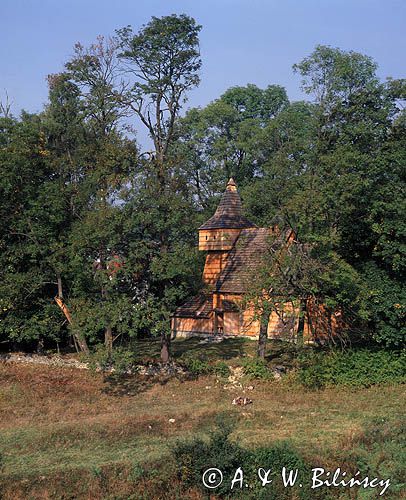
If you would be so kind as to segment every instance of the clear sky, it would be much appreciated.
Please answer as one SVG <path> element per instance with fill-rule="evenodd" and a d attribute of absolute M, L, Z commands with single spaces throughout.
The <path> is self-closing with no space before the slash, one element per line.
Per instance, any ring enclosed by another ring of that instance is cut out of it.
<path fill-rule="evenodd" d="M 326 44 L 371 55 L 378 62 L 380 77 L 405 77 L 406 31 L 406 0 L 93 0 L 0 0 L 0 98 L 7 91 L 13 103 L 13 111 L 16 115 L 22 107 L 30 112 L 40 111 L 47 98 L 46 75 L 63 70 L 63 64 L 73 52 L 72 47 L 78 41 L 85 45 L 90 44 L 99 34 L 110 35 L 116 29 L 130 24 L 136 29 L 147 22 L 152 15 L 159 16 L 175 13 L 185 13 L 194 17 L 203 27 L 201 34 L 201 52 L 203 61 L 201 86 L 191 93 L 188 106 L 203 106 L 218 96 L 231 86 L 253 83 L 261 87 L 271 84 L 280 84 L 286 87 L 291 100 L 301 99 L 299 76 L 293 74 L 291 67 L 312 51 L 316 44 Z"/>

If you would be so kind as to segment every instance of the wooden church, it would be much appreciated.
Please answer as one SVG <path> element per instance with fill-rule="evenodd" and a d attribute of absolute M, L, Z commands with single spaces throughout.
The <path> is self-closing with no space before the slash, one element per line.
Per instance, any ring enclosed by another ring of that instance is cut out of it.
<path fill-rule="evenodd" d="M 280 234 L 277 228 L 259 228 L 243 215 L 241 200 L 234 180 L 230 179 L 215 214 L 199 228 L 199 250 L 207 252 L 203 275 L 203 280 L 206 286 L 204 291 L 178 308 L 172 318 L 172 328 L 173 336 L 207 335 L 242 336 L 258 337 L 260 325 L 252 309 L 240 307 L 250 282 L 254 279 L 271 236 L 275 239 L 279 245 L 287 245 L 294 237 L 292 230 Z M 270 318 L 268 332 L 269 337 L 278 337 L 286 334 L 291 335 L 294 331 L 298 318 L 293 314 L 281 314 L 273 313 Z"/>

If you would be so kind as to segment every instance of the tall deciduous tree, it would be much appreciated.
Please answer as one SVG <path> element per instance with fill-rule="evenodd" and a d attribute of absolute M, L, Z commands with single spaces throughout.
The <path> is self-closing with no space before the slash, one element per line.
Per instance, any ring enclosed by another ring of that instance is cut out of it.
<path fill-rule="evenodd" d="M 59 83 L 59 88 L 66 91 L 60 97 L 66 99 L 61 103 L 52 98 L 57 88 L 51 88 L 51 104 L 49 111 L 54 124 L 59 109 L 68 114 L 72 103 L 67 92 L 74 92 L 79 107 L 83 137 L 67 135 L 74 125 L 64 122 L 64 133 L 56 145 L 55 152 L 60 164 L 64 164 L 68 152 L 68 168 L 74 179 L 68 179 L 67 186 L 72 192 L 76 213 L 72 215 L 72 222 L 68 236 L 67 246 L 70 250 L 68 261 L 71 267 L 65 265 L 65 273 L 70 273 L 71 329 L 76 332 L 89 334 L 84 317 L 94 325 L 103 325 L 106 349 L 111 352 L 114 338 L 118 334 L 113 329 L 115 313 L 120 307 L 114 308 L 114 303 L 119 303 L 116 293 L 117 283 L 109 269 L 109 262 L 116 257 L 120 249 L 121 232 L 121 212 L 118 200 L 122 188 L 126 186 L 133 174 L 137 149 L 134 142 L 124 136 L 121 120 L 125 114 L 125 110 L 115 94 L 120 85 L 118 74 L 117 39 L 99 37 L 96 43 L 86 48 L 77 43 L 73 58 L 66 63 L 66 74 L 54 76 L 51 81 Z M 82 304 L 86 314 L 80 314 L 77 303 Z M 93 337 L 95 341 L 99 329 L 95 328 Z M 71 148 L 76 154 L 72 159 Z M 69 143 L 75 139 L 74 147 Z M 60 87 L 61 81 L 65 87 Z"/>
<path fill-rule="evenodd" d="M 0 119 L 0 194 L 1 198 L 0 213 L 0 331 L 7 340 L 26 343 L 35 340 L 41 345 L 44 339 L 61 340 L 61 323 L 56 307 L 52 305 L 56 289 L 56 279 L 53 255 L 58 244 L 59 233 L 67 221 L 65 200 L 64 195 L 60 193 L 57 178 L 46 142 L 45 126 L 42 117 L 23 113 L 19 121 L 7 118 Z"/>
<path fill-rule="evenodd" d="M 400 318 L 404 313 L 399 284 L 400 273 L 396 274 L 390 267 L 390 254 L 396 267 L 402 259 L 401 235 L 403 231 L 394 205 L 401 207 L 404 184 L 399 168 L 402 162 L 397 146 L 400 137 L 395 131 L 401 117 L 396 118 L 397 104 L 402 88 L 401 82 L 380 83 L 376 75 L 376 64 L 367 56 L 319 45 L 311 55 L 294 67 L 303 77 L 303 89 L 314 97 L 314 104 L 301 107 L 297 104 L 283 111 L 266 130 L 264 145 L 269 152 L 268 160 L 264 165 L 264 177 L 247 190 L 249 208 L 266 220 L 267 210 L 259 195 L 266 184 L 273 195 L 268 214 L 274 214 L 293 227 L 302 242 L 310 242 L 320 262 L 324 259 L 331 277 L 319 291 L 330 304 L 345 310 L 354 325 L 362 323 L 367 334 L 366 321 L 370 319 L 370 332 L 381 330 L 377 338 L 390 344 L 396 344 L 403 336 Z M 383 284 L 392 281 L 395 292 L 390 298 L 392 314 L 383 314 L 383 308 L 374 306 L 374 297 L 382 295 Z M 390 184 L 394 192 L 385 199 L 384 193 Z M 383 335 L 383 324 L 392 324 Z M 392 329 L 397 326 L 396 334 Z"/>
<path fill-rule="evenodd" d="M 201 28 L 194 19 L 184 15 L 171 15 L 160 18 L 155 17 L 135 35 L 129 26 L 117 31 L 121 49 L 120 58 L 125 64 L 125 72 L 129 80 L 125 91 L 119 93 L 118 100 L 131 110 L 146 128 L 154 146 L 154 151 L 149 160 L 148 167 L 143 184 L 144 195 L 150 197 L 154 202 L 157 212 L 157 218 L 152 222 L 155 227 L 153 231 L 157 235 L 160 260 L 167 261 L 176 242 L 172 235 L 178 233 L 173 225 L 177 201 L 182 195 L 169 153 L 174 140 L 175 123 L 187 92 L 199 84 L 199 71 L 201 64 L 198 35 Z M 162 318 L 168 321 L 167 298 L 167 281 L 163 280 L 157 290 L 156 301 L 160 304 L 157 309 L 161 311 L 159 324 L 162 325 Z M 161 334 L 161 357 L 164 362 L 168 361 L 170 354 L 170 335 L 167 328 L 163 328 Z"/>
<path fill-rule="evenodd" d="M 199 84 L 199 72 L 201 65 L 198 36 L 201 26 L 197 25 L 194 19 L 183 14 L 167 16 L 160 18 L 155 17 L 135 35 L 130 26 L 117 31 L 121 49 L 120 57 L 126 64 L 126 73 L 130 78 L 126 92 L 119 97 L 137 116 L 147 129 L 154 145 L 155 155 L 155 161 L 158 167 L 158 173 L 164 180 L 167 155 L 173 139 L 175 120 L 179 113 L 187 92 Z"/>

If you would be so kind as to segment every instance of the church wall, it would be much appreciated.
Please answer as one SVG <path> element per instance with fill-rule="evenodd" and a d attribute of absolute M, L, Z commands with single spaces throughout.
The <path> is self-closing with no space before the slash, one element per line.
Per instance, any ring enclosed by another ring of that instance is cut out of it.
<path fill-rule="evenodd" d="M 305 318 L 304 331 L 304 341 L 315 340 L 324 341 L 338 334 L 345 326 L 340 312 L 329 314 L 324 305 L 310 303 L 308 307 L 308 314 Z M 225 311 L 221 317 L 221 329 L 224 335 L 239 335 L 253 337 L 258 337 L 260 328 L 260 320 L 255 318 L 254 310 L 252 307 L 240 312 Z M 291 340 L 296 336 L 299 318 L 299 307 L 294 307 L 288 302 L 279 313 L 273 312 L 268 323 L 268 337 L 272 339 Z M 214 318 L 184 318 L 172 318 L 172 331 L 182 334 L 214 334 Z M 221 294 L 221 299 L 232 300 L 236 302 L 241 299 L 240 295 Z M 220 308 L 220 304 L 217 300 L 215 305 Z M 308 315 L 310 319 L 309 324 Z"/>
<path fill-rule="evenodd" d="M 268 326 L 268 338 L 292 339 L 295 335 L 297 331 L 299 315 L 299 307 L 294 305 L 290 302 L 289 302 L 282 305 L 278 306 L 278 312 L 274 311 L 271 314 Z"/>
<path fill-rule="evenodd" d="M 236 335 L 240 334 L 240 313 L 238 312 L 224 312 L 223 326 L 223 330 L 225 335 Z"/>
<path fill-rule="evenodd" d="M 258 336 L 259 334 L 260 322 L 256 319 L 254 319 L 254 312 L 252 308 L 250 308 L 243 311 L 241 317 L 241 334 L 249 336 Z"/>
<path fill-rule="evenodd" d="M 308 315 L 309 321 L 306 322 L 307 333 L 308 337 L 322 342 L 330 338 L 339 336 L 340 332 L 344 332 L 346 330 L 347 326 L 341 313 L 339 310 L 332 312 L 323 304 L 318 304 L 311 300 L 308 305 Z"/>
<path fill-rule="evenodd" d="M 317 306 L 309 307 L 308 316 L 305 317 L 303 337 L 305 341 L 317 340 L 322 342 L 336 336 L 341 332 L 345 330 L 345 324 L 339 311 L 330 314 L 322 304 Z M 283 318 L 275 312 L 272 313 L 268 324 L 268 338 L 277 339 L 291 340 L 295 338 L 297 333 L 299 318 L 299 309 L 298 307 L 290 311 L 290 315 Z M 253 310 L 247 310 L 242 313 L 242 319 L 240 329 L 240 334 L 251 336 L 258 336 L 260 328 L 260 321 L 254 318 Z"/>
<path fill-rule="evenodd" d="M 172 331 L 176 334 L 177 332 L 182 333 L 202 333 L 213 334 L 213 322 L 211 318 L 181 318 L 173 317 L 171 323 L 171 327 Z"/>
<path fill-rule="evenodd" d="M 208 284 L 214 284 L 217 280 L 221 272 L 225 265 L 227 257 L 227 252 L 217 251 L 219 252 L 210 252 L 207 254 L 203 274 L 203 281 Z"/>

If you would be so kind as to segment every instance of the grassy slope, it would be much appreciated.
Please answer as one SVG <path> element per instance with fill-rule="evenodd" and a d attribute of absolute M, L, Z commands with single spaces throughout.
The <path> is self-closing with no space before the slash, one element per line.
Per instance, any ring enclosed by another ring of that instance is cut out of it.
<path fill-rule="evenodd" d="M 204 433 L 212 426 L 216 414 L 227 411 L 237 415 L 237 421 L 233 437 L 247 447 L 262 446 L 279 439 L 290 438 L 311 461 L 328 465 L 331 461 L 329 449 L 351 448 L 351 440 L 373 419 L 390 417 L 395 421 L 401 417 L 404 388 L 400 386 L 374 387 L 362 390 L 332 389 L 316 392 L 306 392 L 302 389 L 289 387 L 280 382 L 256 383 L 254 390 L 248 393 L 255 403 L 246 408 L 231 406 L 232 398 L 242 394 L 242 389 L 227 390 L 214 378 L 201 378 L 195 381 L 182 382 L 173 380 L 164 385 L 154 385 L 132 378 L 119 381 L 105 380 L 100 374 L 68 369 L 51 369 L 40 366 L 4 365 L 0 366 L 0 409 L 1 451 L 3 455 L 2 476 L 7 498 L 10 485 L 36 483 L 37 498 L 58 498 L 57 494 L 49 496 L 45 485 L 61 475 L 80 478 L 84 473 L 90 482 L 99 476 L 104 467 L 124 466 L 160 460 L 167 454 L 171 443 L 178 438 Z M 233 343 L 228 351 L 224 345 L 219 344 L 205 349 L 211 350 L 213 356 L 231 358 L 242 353 Z M 241 345 L 242 352 L 250 352 L 254 344 Z M 182 354 L 185 345 L 179 343 L 178 355 Z M 85 498 L 98 498 L 101 493 L 96 493 Z M 176 423 L 167 422 L 173 417 Z"/>

